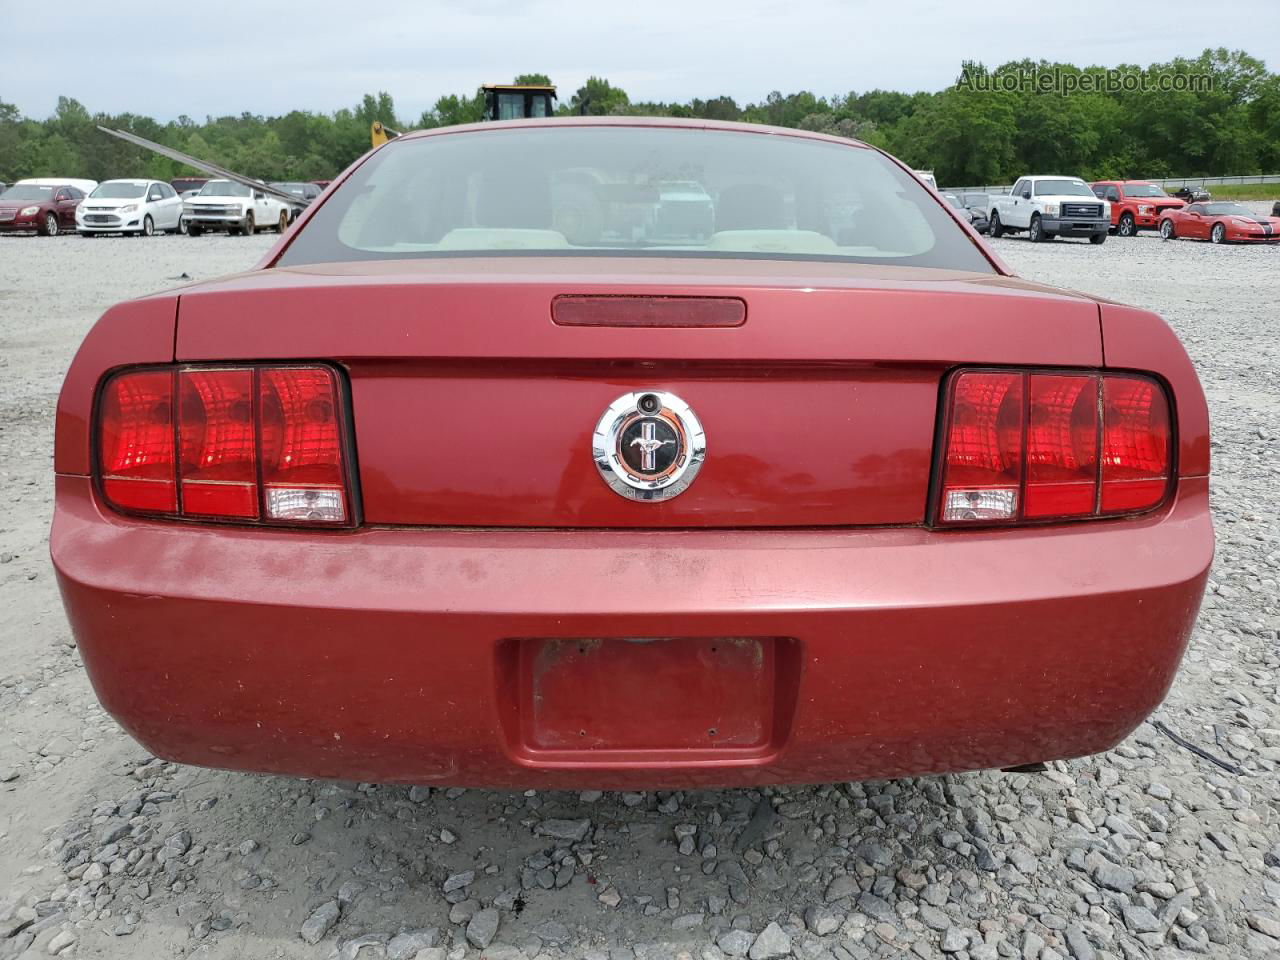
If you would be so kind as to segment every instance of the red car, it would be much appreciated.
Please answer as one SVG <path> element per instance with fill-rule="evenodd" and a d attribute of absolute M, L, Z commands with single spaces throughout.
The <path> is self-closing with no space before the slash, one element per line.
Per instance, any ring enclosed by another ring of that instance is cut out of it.
<path fill-rule="evenodd" d="M 367 154 L 308 209 L 255 270 L 114 306 L 86 337 L 58 401 L 52 551 L 68 616 L 102 704 L 152 753 L 188 764 L 370 781 L 520 787 L 681 787 L 827 781 L 1018 765 L 1108 750 L 1165 697 L 1195 620 L 1212 554 L 1207 407 L 1194 370 L 1177 338 L 1155 314 L 1016 279 L 948 205 L 897 161 L 870 147 L 817 133 L 699 120 L 576 117 L 450 127 L 401 137 Z M 696 236 L 662 206 L 695 191 L 713 204 L 713 233 Z"/>
<path fill-rule="evenodd" d="M 75 211 L 87 194 L 71 184 L 59 185 L 44 183 L 18 182 L 0 194 L 0 232 L 35 232 L 48 236 L 55 236 L 65 229 L 75 231 Z"/>
<path fill-rule="evenodd" d="M 1255 214 L 1240 203 L 1228 201 L 1210 201 L 1190 204 L 1183 209 L 1166 212 L 1160 223 L 1160 234 L 1165 239 L 1193 239 L 1208 240 L 1213 243 L 1272 243 L 1280 241 L 1280 217 Z"/>
<path fill-rule="evenodd" d="M 1094 194 L 1101 199 L 1107 200 L 1111 206 L 1112 232 L 1123 237 L 1135 236 L 1140 229 L 1157 229 L 1163 214 L 1180 209 L 1185 205 L 1183 200 L 1170 196 L 1160 186 L 1144 181 L 1101 181 L 1091 184 Z"/>

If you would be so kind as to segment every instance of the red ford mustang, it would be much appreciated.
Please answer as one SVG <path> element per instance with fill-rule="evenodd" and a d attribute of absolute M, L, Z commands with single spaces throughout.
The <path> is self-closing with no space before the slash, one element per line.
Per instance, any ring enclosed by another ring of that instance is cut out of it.
<path fill-rule="evenodd" d="M 1210 201 L 1191 204 L 1183 209 L 1163 212 L 1159 231 L 1164 239 L 1195 239 L 1208 240 L 1215 244 L 1245 242 L 1280 242 L 1280 217 L 1256 215 L 1240 203 L 1225 201 Z"/>
<path fill-rule="evenodd" d="M 189 764 L 364 780 L 522 787 L 659 787 L 825 781 L 1016 765 L 1106 750 L 1130 732 L 1166 695 L 1192 628 L 1212 554 L 1207 408 L 1191 362 L 1157 315 L 1018 280 L 911 170 L 864 144 L 799 131 L 720 123 L 577 118 L 449 128 L 398 138 L 357 162 L 252 271 L 114 306 L 85 339 L 59 398 L 52 550 L 67 610 L 92 681 L 105 707 L 150 751 Z"/>

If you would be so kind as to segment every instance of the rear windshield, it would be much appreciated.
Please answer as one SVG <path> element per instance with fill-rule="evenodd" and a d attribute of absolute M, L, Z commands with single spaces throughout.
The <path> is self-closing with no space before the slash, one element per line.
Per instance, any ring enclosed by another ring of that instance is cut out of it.
<path fill-rule="evenodd" d="M 105 199 L 109 198 L 120 199 L 141 197 L 146 192 L 146 185 L 141 183 L 121 182 L 108 182 L 101 184 L 90 193 L 89 197 L 93 199 Z"/>
<path fill-rule="evenodd" d="M 281 265 L 366 260 L 495 255 L 634 256 L 845 261 L 994 272 L 992 266 L 919 180 L 873 150 L 795 137 L 746 132 L 639 127 L 547 127 L 493 129 L 394 141 L 373 154 L 320 208 L 280 258 Z"/>

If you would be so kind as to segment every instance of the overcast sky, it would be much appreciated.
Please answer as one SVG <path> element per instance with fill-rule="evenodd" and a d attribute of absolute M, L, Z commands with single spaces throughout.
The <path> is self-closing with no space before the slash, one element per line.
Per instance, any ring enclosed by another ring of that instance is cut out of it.
<path fill-rule="evenodd" d="M 251 112 L 272 115 L 296 108 L 327 112 L 356 103 L 364 93 L 385 90 L 394 96 L 400 118 L 412 122 L 443 93 L 471 93 L 481 82 L 509 82 L 517 72 L 547 72 L 566 100 L 589 74 L 604 76 L 636 100 L 683 100 L 727 94 L 745 104 L 771 92 L 806 89 L 824 95 L 871 89 L 936 90 L 953 83 L 964 58 L 992 65 L 1029 56 L 1086 65 L 1149 64 L 1219 46 L 1245 50 L 1280 71 L 1280 0 L 1239 0 L 1211 5 L 1195 0 L 1077 0 L 1044 4 L 1017 0 L 683 0 L 556 2 L 552 0 L 316 0 L 295 4 L 256 0 L 163 4 L 142 0 L 75 0 L 70 5 L 0 0 L 0 34 L 7 42 L 0 68 L 0 96 L 35 118 L 51 113 L 60 94 L 76 97 L 92 111 L 132 112 L 166 119 Z"/>

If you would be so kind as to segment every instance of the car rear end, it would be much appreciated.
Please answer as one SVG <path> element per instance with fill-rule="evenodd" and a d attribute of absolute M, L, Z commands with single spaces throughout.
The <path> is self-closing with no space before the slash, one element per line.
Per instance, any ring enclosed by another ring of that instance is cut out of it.
<path fill-rule="evenodd" d="M 893 267 L 800 257 L 439 256 L 330 261 L 297 253 L 264 270 L 123 305 L 108 313 L 82 346 L 59 400 L 53 554 L 68 613 L 93 683 L 108 711 L 158 756 L 211 766 L 382 781 L 512 787 L 670 787 L 828 781 L 1010 765 L 1107 750 L 1164 697 L 1188 640 L 1210 560 L 1207 413 L 1194 371 L 1171 331 L 1154 315 L 1025 284 L 988 268 Z M 621 496 L 593 449 L 609 410 L 650 399 L 695 418 L 706 447 L 695 478 L 675 495 Z"/>

